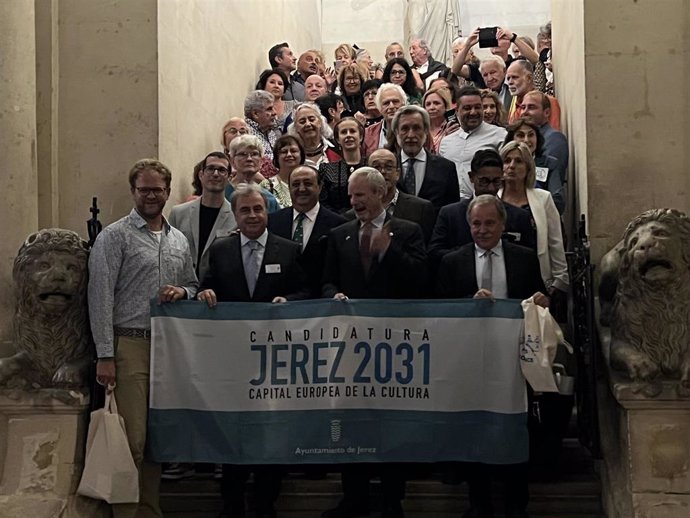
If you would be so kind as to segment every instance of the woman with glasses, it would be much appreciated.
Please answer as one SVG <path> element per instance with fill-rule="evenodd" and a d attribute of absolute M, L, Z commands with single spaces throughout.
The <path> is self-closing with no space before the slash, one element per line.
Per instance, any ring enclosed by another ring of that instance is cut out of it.
<path fill-rule="evenodd" d="M 563 214 L 565 207 L 564 187 L 561 178 L 566 177 L 562 166 L 556 158 L 543 153 L 544 139 L 537 126 L 520 118 L 507 127 L 507 133 L 504 144 L 514 141 L 526 144 L 530 150 L 535 163 L 536 171 L 536 187 L 547 190 L 551 193 L 554 202 L 560 214 Z"/>
<path fill-rule="evenodd" d="M 384 70 L 382 80 L 383 83 L 392 83 L 401 86 L 407 95 L 408 100 L 408 104 L 421 104 L 422 94 L 416 83 L 412 70 L 404 58 L 393 58 L 387 64 Z"/>
<path fill-rule="evenodd" d="M 292 206 L 292 202 L 289 187 L 289 177 L 291 172 L 300 165 L 304 164 L 305 159 L 304 148 L 299 138 L 293 135 L 283 135 L 275 143 L 273 157 L 273 164 L 278 170 L 278 174 L 269 179 L 264 180 L 259 184 L 274 195 L 283 208 Z"/>
<path fill-rule="evenodd" d="M 355 63 L 342 67 L 338 75 L 338 86 L 347 111 L 352 115 L 358 112 L 364 112 L 365 110 L 363 103 L 361 88 L 365 80 L 358 66 Z"/>
<path fill-rule="evenodd" d="M 320 164 L 319 173 L 322 179 L 321 204 L 328 209 L 342 214 L 351 208 L 348 194 L 348 179 L 352 172 L 358 168 L 367 164 L 361 150 L 364 137 L 364 127 L 355 117 L 344 117 L 335 125 L 335 139 L 340 149 L 343 159 L 333 162 Z"/>
<path fill-rule="evenodd" d="M 365 82 L 362 87 L 364 110 L 364 124 L 365 128 L 371 125 L 383 120 L 383 117 L 378 108 L 375 101 L 378 90 L 382 83 L 379 79 L 372 79 Z"/>
<path fill-rule="evenodd" d="M 232 194 L 238 185 L 242 183 L 257 183 L 256 180 L 263 156 L 263 144 L 261 140 L 254 135 L 243 135 L 236 138 L 231 142 L 229 151 L 230 151 L 231 164 L 234 175 L 225 189 L 225 196 L 229 201 Z M 277 200 L 273 194 L 262 187 L 262 193 L 266 199 L 267 205 L 267 209 L 269 213 L 277 211 L 281 208 Z"/>

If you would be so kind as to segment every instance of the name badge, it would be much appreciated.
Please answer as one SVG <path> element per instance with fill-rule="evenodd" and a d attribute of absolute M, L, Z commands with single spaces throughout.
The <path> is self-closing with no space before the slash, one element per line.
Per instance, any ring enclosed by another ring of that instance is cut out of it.
<path fill-rule="evenodd" d="M 279 264 L 269 264 L 265 265 L 265 273 L 268 274 L 274 274 L 281 273 L 281 265 Z"/>
<path fill-rule="evenodd" d="M 546 182 L 548 177 L 549 169 L 545 167 L 536 167 L 536 180 L 540 182 Z"/>

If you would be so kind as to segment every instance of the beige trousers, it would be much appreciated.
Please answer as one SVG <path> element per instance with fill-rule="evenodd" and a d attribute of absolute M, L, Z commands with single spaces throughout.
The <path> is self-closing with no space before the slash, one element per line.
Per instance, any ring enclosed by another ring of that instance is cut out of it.
<path fill-rule="evenodd" d="M 116 352 L 115 356 L 116 374 L 115 396 L 120 414 L 124 418 L 126 431 L 131 452 L 139 473 L 140 500 L 138 504 L 112 504 L 113 518 L 163 518 L 159 503 L 159 493 L 161 469 L 159 464 L 144 460 L 147 429 L 150 358 L 150 341 L 146 338 L 116 337 Z"/>

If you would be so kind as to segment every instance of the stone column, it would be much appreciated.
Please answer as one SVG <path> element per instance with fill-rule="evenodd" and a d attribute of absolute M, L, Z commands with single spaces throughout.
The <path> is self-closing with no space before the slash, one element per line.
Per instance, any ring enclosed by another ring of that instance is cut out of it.
<path fill-rule="evenodd" d="M 35 68 L 34 0 L 15 0 L 8 2 L 0 2 L 0 90 L 0 148 L 3 200 L 0 204 L 0 220 L 2 224 L 2 238 L 0 242 L 0 352 L 9 348 L 7 343 L 12 334 L 11 317 L 14 306 L 11 274 L 14 257 L 26 236 L 36 230 L 38 217 L 37 202 Z"/>
<path fill-rule="evenodd" d="M 628 221 L 644 210 L 661 207 L 671 207 L 686 211 L 690 208 L 690 180 L 687 143 L 690 138 L 690 90 L 686 87 L 690 76 L 690 10 L 685 0 L 607 0 L 552 0 L 553 42 L 553 57 L 557 96 L 565 108 L 563 125 L 570 141 L 572 176 L 570 192 L 577 193 L 577 213 L 587 214 L 594 263 L 619 240 Z"/>

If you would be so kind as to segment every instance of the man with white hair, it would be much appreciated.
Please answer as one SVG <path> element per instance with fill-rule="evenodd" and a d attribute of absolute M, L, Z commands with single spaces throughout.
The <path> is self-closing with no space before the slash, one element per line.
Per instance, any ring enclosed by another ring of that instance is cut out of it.
<path fill-rule="evenodd" d="M 273 147 L 281 132 L 276 126 L 276 115 L 274 107 L 275 100 L 272 94 L 263 90 L 253 90 L 245 97 L 244 104 L 244 113 L 246 122 L 251 134 L 256 136 L 261 140 L 263 148 L 263 155 L 273 159 Z"/>
<path fill-rule="evenodd" d="M 439 76 L 443 72 L 449 69 L 445 64 L 434 60 L 427 42 L 423 39 L 419 38 L 415 38 L 411 42 L 409 49 L 410 55 L 413 62 L 412 68 L 417 70 L 422 80 L 427 88 L 431 81 Z"/>
<path fill-rule="evenodd" d="M 379 111 L 384 117 L 383 121 L 371 125 L 366 128 L 363 143 L 365 156 L 369 156 L 374 150 L 384 147 L 387 143 L 387 132 L 390 127 L 392 119 L 397 111 L 403 106 L 407 105 L 407 96 L 402 88 L 398 85 L 390 83 L 384 83 L 379 88 L 377 92 L 375 102 Z"/>

